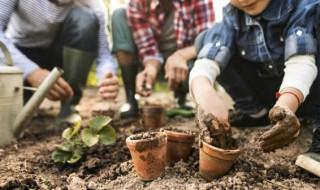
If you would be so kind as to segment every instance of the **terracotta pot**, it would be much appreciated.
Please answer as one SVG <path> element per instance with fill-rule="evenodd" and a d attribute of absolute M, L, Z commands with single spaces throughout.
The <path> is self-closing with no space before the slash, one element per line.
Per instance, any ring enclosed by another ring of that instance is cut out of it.
<path fill-rule="evenodd" d="M 200 141 L 199 145 L 200 145 L 199 151 L 200 151 L 199 171 L 201 176 L 208 181 L 212 181 L 214 179 L 222 176 L 226 174 L 231 168 L 234 162 L 240 154 L 241 151 L 239 149 L 233 150 L 226 150 L 215 147 L 206 143 L 201 140 Z"/>
<path fill-rule="evenodd" d="M 147 105 L 149 106 L 145 106 L 142 110 L 142 123 L 144 128 L 147 129 L 156 129 L 160 128 L 163 123 L 164 109 L 162 106 L 156 105 Z"/>
<path fill-rule="evenodd" d="M 135 135 L 129 136 L 126 140 L 127 145 L 130 151 L 134 166 L 135 170 L 139 177 L 143 181 L 151 181 L 159 177 L 163 176 L 165 172 L 166 162 L 166 152 L 167 138 L 165 133 L 161 132 L 154 132 L 154 137 L 147 139 L 142 139 L 136 140 L 133 138 Z"/>
<path fill-rule="evenodd" d="M 164 129 L 163 131 L 167 134 L 167 164 L 171 166 L 172 165 L 178 161 L 182 159 L 186 162 L 191 152 L 193 143 L 194 143 L 195 137 L 193 134 L 189 134 L 182 132 L 178 132 Z"/>

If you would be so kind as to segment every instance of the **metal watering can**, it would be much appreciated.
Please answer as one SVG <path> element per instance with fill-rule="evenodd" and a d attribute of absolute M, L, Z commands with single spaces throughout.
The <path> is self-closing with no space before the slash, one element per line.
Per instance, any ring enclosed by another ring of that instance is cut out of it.
<path fill-rule="evenodd" d="M 23 74 L 21 70 L 13 65 L 13 62 L 9 52 L 5 45 L 0 41 L 0 48 L 2 51 L 4 56 L 4 60 L 0 58 L 0 147 L 7 144 L 11 142 L 16 138 L 20 137 L 24 128 L 28 122 L 32 117 L 34 112 L 39 106 L 49 91 L 63 72 L 62 69 L 54 68 L 46 79 L 39 87 L 35 92 L 28 102 L 23 106 Z M 6 63 L 1 65 L 1 62 Z"/>

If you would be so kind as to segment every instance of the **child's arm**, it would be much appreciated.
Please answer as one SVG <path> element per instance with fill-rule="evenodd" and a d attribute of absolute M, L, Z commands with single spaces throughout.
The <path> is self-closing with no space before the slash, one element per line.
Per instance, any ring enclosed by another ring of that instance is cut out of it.
<path fill-rule="evenodd" d="M 218 120 L 224 123 L 228 122 L 228 110 L 225 104 L 217 94 L 213 87 L 216 78 L 220 73 L 220 68 L 216 62 L 208 59 L 201 59 L 197 60 L 193 69 L 190 74 L 190 92 L 196 103 L 204 112 L 205 115 L 210 113 L 214 115 Z"/>
<path fill-rule="evenodd" d="M 270 110 L 269 115 L 270 119 L 274 126 L 260 137 L 261 146 L 264 151 L 270 151 L 284 146 L 291 143 L 296 139 L 299 134 L 300 130 L 300 124 L 298 119 L 295 114 L 298 108 L 307 96 L 312 85 L 317 75 L 317 68 L 315 64 L 315 60 L 314 56 L 310 55 L 305 55 L 301 56 L 294 56 L 288 60 L 285 64 L 285 73 L 282 84 L 279 91 L 279 97 L 274 107 Z"/>
<path fill-rule="evenodd" d="M 217 94 L 213 87 L 217 76 L 221 73 L 219 72 L 226 67 L 234 53 L 235 49 L 234 39 L 235 35 L 235 32 L 232 27 L 227 17 L 225 17 L 222 23 L 217 23 L 210 29 L 200 34 L 197 38 L 195 42 L 196 49 L 198 53 L 198 60 L 196 61 L 192 70 L 190 73 L 189 82 L 190 92 L 194 99 L 196 103 L 204 112 L 204 114 L 212 114 L 220 121 L 224 123 L 228 121 L 228 109 L 224 103 Z"/>
<path fill-rule="evenodd" d="M 289 108 L 292 112 L 296 112 L 300 104 L 302 104 L 305 99 L 308 95 L 311 87 L 313 83 L 317 76 L 318 71 L 315 62 L 315 55 L 296 55 L 289 59 L 285 64 L 285 74 L 281 86 L 279 90 L 278 101 L 276 102 L 276 106 L 280 106 L 282 107 Z"/>

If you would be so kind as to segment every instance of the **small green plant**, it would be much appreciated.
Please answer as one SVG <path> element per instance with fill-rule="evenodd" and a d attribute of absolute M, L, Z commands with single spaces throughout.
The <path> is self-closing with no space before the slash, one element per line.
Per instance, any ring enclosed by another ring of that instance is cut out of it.
<path fill-rule="evenodd" d="M 85 155 L 89 148 L 99 143 L 106 145 L 110 145 L 116 142 L 116 133 L 114 129 L 110 125 L 112 119 L 108 117 L 99 116 L 89 121 L 89 126 L 85 128 L 81 128 L 81 121 L 75 123 L 73 127 L 68 128 L 64 130 L 62 136 L 65 141 L 61 144 L 57 146 L 55 150 L 52 154 L 52 159 L 57 163 L 67 163 L 72 164 L 76 163 Z"/>

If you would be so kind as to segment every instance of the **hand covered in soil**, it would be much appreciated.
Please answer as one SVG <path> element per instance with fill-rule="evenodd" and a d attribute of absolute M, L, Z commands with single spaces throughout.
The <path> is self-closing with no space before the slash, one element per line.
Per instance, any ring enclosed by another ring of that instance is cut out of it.
<path fill-rule="evenodd" d="M 179 84 L 185 80 L 187 76 L 188 73 L 187 60 L 182 56 L 178 53 L 173 53 L 167 60 L 165 66 L 165 78 L 168 79 L 168 85 L 171 90 L 175 90 Z"/>
<path fill-rule="evenodd" d="M 273 108 L 272 108 L 269 113 L 269 117 L 273 126 L 272 128 L 259 137 L 260 144 L 262 148 L 265 152 L 275 150 L 275 149 L 283 147 L 293 142 L 298 136 L 300 132 L 300 123 L 298 119 L 294 113 L 291 110 L 277 106 Z"/>
<path fill-rule="evenodd" d="M 151 95 L 152 93 L 152 87 L 155 81 L 157 74 L 158 70 L 156 66 L 149 64 L 148 63 L 145 67 L 145 69 L 137 75 L 136 82 L 136 89 L 138 94 L 144 97 L 147 97 Z"/>
<path fill-rule="evenodd" d="M 206 142 L 206 143 L 222 148 L 228 148 L 232 146 L 232 145 L 228 143 L 231 143 L 230 139 L 232 139 L 231 135 L 231 131 L 229 123 L 219 121 L 214 115 L 210 114 L 212 113 L 206 114 L 199 105 L 197 108 L 197 124 L 200 129 L 200 138 Z"/>
<path fill-rule="evenodd" d="M 66 99 L 72 96 L 73 96 L 74 93 L 70 85 L 61 77 L 60 77 L 53 86 L 48 93 L 47 96 L 48 99 L 55 101 Z M 40 86 L 41 84 L 47 77 L 50 73 L 48 70 L 44 69 L 37 69 L 27 76 L 27 79 L 26 79 L 31 86 L 36 88 Z"/>
<path fill-rule="evenodd" d="M 107 100 L 115 100 L 118 94 L 119 88 L 119 82 L 117 77 L 110 72 L 109 72 L 104 79 L 100 82 L 99 87 L 99 93 L 101 97 Z"/>

